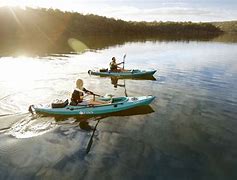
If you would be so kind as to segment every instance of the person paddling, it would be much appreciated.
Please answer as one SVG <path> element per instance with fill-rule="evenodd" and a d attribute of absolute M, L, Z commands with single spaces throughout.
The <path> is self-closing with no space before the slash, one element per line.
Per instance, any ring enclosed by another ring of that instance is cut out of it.
<path fill-rule="evenodd" d="M 89 95 L 93 95 L 94 94 L 93 92 L 88 90 L 83 87 L 83 80 L 79 79 L 77 79 L 76 83 L 76 87 L 73 92 L 71 97 L 71 101 L 70 105 L 74 105 L 75 106 L 79 104 L 80 103 L 82 103 L 84 96 L 85 93 Z"/>
<path fill-rule="evenodd" d="M 119 67 L 118 65 L 122 64 L 125 62 L 116 63 L 116 61 L 115 57 L 113 57 L 111 62 L 110 63 L 110 71 L 115 72 L 121 71 L 123 68 Z"/>
<path fill-rule="evenodd" d="M 76 87 L 73 92 L 71 97 L 71 101 L 70 105 L 75 106 L 84 104 L 82 105 L 93 105 L 106 104 L 111 102 L 107 102 L 96 100 L 95 99 L 95 98 L 92 99 L 88 101 L 83 101 L 84 96 L 85 98 L 84 94 L 91 95 L 95 95 L 93 96 L 97 95 L 95 94 L 91 91 L 90 91 L 83 87 L 83 80 L 79 79 L 76 82 Z M 98 94 L 97 96 L 99 96 Z"/>

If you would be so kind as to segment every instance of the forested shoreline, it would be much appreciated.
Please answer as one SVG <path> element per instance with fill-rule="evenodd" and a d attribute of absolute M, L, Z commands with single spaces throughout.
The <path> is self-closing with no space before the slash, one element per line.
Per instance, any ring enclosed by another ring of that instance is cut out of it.
<path fill-rule="evenodd" d="M 63 12 L 57 9 L 41 9 L 9 7 L 0 7 L 0 38 L 1 42 L 0 47 L 0 54 L 13 54 L 11 53 L 26 51 L 35 54 L 64 53 L 74 51 L 69 45 L 68 41 L 73 38 L 85 44 L 88 49 L 101 49 L 109 46 L 126 42 L 153 40 L 165 41 L 192 40 L 210 40 L 224 33 L 222 30 L 211 23 L 174 22 L 140 22 L 117 20 L 113 18 L 108 18 L 91 14 L 85 15 L 75 12 Z"/>
<path fill-rule="evenodd" d="M 221 33 L 221 30 L 210 23 L 203 23 L 181 22 L 138 22 L 118 20 L 95 15 L 83 15 L 79 13 L 75 12 L 63 12 L 59 10 L 51 9 L 39 9 L 25 8 L 27 9 L 2 7 L 0 10 L 0 18 L 1 22 L 0 35 L 3 36 L 18 36 L 22 37 L 25 36 L 29 37 L 30 36 L 35 37 L 35 35 L 43 36 L 45 35 L 53 39 L 58 37 L 56 36 L 77 36 L 86 35 L 84 36 L 93 35 L 114 35 L 118 34 L 137 35 L 144 35 L 177 34 L 193 34 L 195 35 L 204 34 Z"/>
<path fill-rule="evenodd" d="M 212 24 L 224 32 L 229 33 L 237 33 L 237 21 L 225 21 L 223 22 L 212 22 Z"/>

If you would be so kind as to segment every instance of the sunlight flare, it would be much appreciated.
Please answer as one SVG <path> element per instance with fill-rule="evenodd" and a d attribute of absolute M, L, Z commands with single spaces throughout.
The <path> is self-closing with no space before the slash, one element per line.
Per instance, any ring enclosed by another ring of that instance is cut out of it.
<path fill-rule="evenodd" d="M 68 41 L 69 46 L 76 52 L 82 52 L 86 50 L 87 49 L 88 49 L 87 45 L 82 42 L 81 41 L 74 38 L 70 38 Z"/>
<path fill-rule="evenodd" d="M 14 11 L 10 6 L 9 10 L 10 8 L 10 11 L 18 25 L 22 28 L 20 29 L 24 29 L 24 28 L 21 23 Z"/>

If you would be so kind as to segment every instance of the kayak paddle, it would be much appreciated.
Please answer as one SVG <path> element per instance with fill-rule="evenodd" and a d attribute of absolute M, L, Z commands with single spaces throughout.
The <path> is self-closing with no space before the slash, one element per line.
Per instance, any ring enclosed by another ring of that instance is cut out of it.
<path fill-rule="evenodd" d="M 125 62 L 126 54 L 124 54 L 123 59 L 123 70 L 124 68 Z"/>
<path fill-rule="evenodd" d="M 93 137 L 96 130 L 98 123 L 99 125 L 100 120 L 104 118 L 102 115 L 101 117 L 98 117 L 94 119 L 98 121 L 97 122 L 93 130 L 93 132 L 88 144 L 86 150 L 86 154 L 88 154 L 91 148 L 93 141 Z"/>

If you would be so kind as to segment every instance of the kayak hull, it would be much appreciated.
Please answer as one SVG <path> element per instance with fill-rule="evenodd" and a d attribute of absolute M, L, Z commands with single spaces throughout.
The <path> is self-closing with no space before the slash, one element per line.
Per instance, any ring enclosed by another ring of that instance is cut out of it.
<path fill-rule="evenodd" d="M 92 75 L 101 76 L 118 77 L 136 78 L 137 78 L 149 76 L 153 76 L 156 71 L 157 70 L 146 70 L 148 71 L 142 70 L 130 70 L 122 72 L 113 72 L 109 71 L 105 72 L 102 72 L 90 70 L 87 72 Z"/>
<path fill-rule="evenodd" d="M 41 105 L 37 106 L 33 106 L 36 113 L 41 113 L 55 115 L 66 115 L 70 116 L 81 115 L 99 115 L 117 112 L 130 109 L 136 107 L 141 106 L 148 105 L 156 98 L 153 96 L 142 96 L 138 97 L 122 97 L 120 98 L 123 100 L 119 101 L 107 104 L 90 106 L 90 105 L 75 106 L 67 105 L 66 107 L 62 108 L 52 108 L 50 104 L 45 106 Z M 117 98 L 113 98 L 114 100 L 119 99 Z"/>

